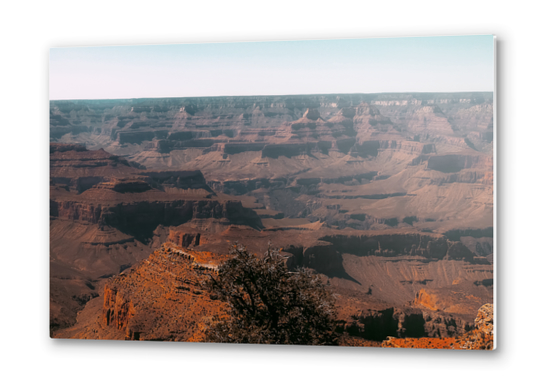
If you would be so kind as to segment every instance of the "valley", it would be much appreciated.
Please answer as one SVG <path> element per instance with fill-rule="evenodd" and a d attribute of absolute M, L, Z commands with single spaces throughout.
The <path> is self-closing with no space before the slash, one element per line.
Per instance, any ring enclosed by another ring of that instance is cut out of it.
<path fill-rule="evenodd" d="M 238 241 L 257 255 L 263 255 L 269 244 L 281 249 L 290 269 L 306 267 L 317 273 L 335 295 L 343 345 L 375 345 L 390 336 L 401 338 L 455 338 L 472 331 L 479 308 L 493 301 L 493 93 L 410 94 L 363 94 L 50 101 L 51 335 L 58 338 L 77 338 L 202 341 L 202 327 L 208 317 L 220 312 L 221 305 L 197 285 L 199 273 L 210 273 L 227 257 L 229 248 Z"/>

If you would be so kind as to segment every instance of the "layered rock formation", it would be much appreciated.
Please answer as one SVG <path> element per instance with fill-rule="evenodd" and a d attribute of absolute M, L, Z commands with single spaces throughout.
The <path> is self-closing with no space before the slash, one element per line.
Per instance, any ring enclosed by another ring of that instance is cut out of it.
<path fill-rule="evenodd" d="M 479 227 L 492 218 L 492 94 L 409 94 L 241 97 L 100 101 L 52 102 L 51 121 L 53 138 L 65 142 L 83 142 L 90 148 L 104 147 L 108 151 L 154 169 L 200 169 L 213 187 L 224 193 L 250 195 L 262 200 L 255 191 L 262 188 L 269 201 L 262 201 L 266 208 L 281 212 L 287 217 L 306 217 L 310 220 L 321 220 L 341 228 L 382 229 L 350 220 L 349 215 L 365 214 L 376 218 L 375 224 L 385 224 L 416 215 L 420 221 L 411 225 L 424 229 L 424 220 L 445 220 L 449 230 L 461 226 Z M 290 201 L 303 199 L 303 195 L 314 196 L 322 208 L 338 204 L 325 201 L 330 199 L 353 200 L 340 202 L 339 212 L 324 208 L 312 209 L 304 203 L 293 207 Z M 55 129 L 60 121 L 63 130 L 84 122 L 86 129 L 84 135 L 77 130 L 58 138 Z M 448 198 L 441 202 L 443 195 L 462 197 L 461 206 Z M 321 180 L 308 186 L 302 184 L 304 180 Z M 375 198 L 393 198 L 393 201 L 375 202 Z M 376 174 L 367 180 L 359 175 Z M 92 186 L 91 179 L 80 181 Z M 467 215 L 461 212 L 477 212 Z"/>
<path fill-rule="evenodd" d="M 116 274 L 144 258 L 154 246 L 155 238 L 160 237 L 161 228 L 178 225 L 197 219 L 217 219 L 224 225 L 238 224 L 261 228 L 261 220 L 253 210 L 243 207 L 241 202 L 230 199 L 219 199 L 207 184 L 200 171 L 171 170 L 167 171 L 149 171 L 130 163 L 121 157 L 110 154 L 102 150 L 90 151 L 79 145 L 65 144 L 52 144 L 51 149 L 51 178 L 50 201 L 51 237 L 51 328 L 55 329 L 73 324 L 77 312 L 92 298 L 96 296 L 104 278 Z"/>
<path fill-rule="evenodd" d="M 51 187 L 50 215 L 54 218 L 96 224 L 100 227 L 111 227 L 134 236 L 143 241 L 152 236 L 152 232 L 160 225 L 166 226 L 179 225 L 194 218 L 210 218 L 223 219 L 236 224 L 246 224 L 258 228 L 263 227 L 255 212 L 243 207 L 239 201 L 225 201 L 216 199 L 213 191 L 208 187 L 200 171 L 147 171 L 137 169 L 121 158 L 107 154 L 105 151 L 88 151 L 79 149 L 53 152 L 51 156 Z"/>
<path fill-rule="evenodd" d="M 412 94 L 271 96 L 161 99 L 51 101 L 51 322 L 53 331 L 74 325 L 76 313 L 82 309 L 75 328 L 100 318 L 101 338 L 151 338 L 179 340 L 190 332 L 167 338 L 166 326 L 149 314 L 160 331 L 153 330 L 143 312 L 161 312 L 143 304 L 144 288 L 131 299 L 121 279 L 106 284 L 106 280 L 137 264 L 168 240 L 191 254 L 205 254 L 210 263 L 237 241 L 261 255 L 270 243 L 284 250 L 290 268 L 307 267 L 319 273 L 338 297 L 340 319 L 353 333 L 348 342 L 356 346 L 366 324 L 396 323 L 392 336 L 451 336 L 465 331 L 482 304 L 493 301 L 493 95 L 489 93 L 460 93 L 452 94 Z M 110 313 L 95 310 L 106 294 Z M 147 278 L 132 283 L 146 285 Z"/>
<path fill-rule="evenodd" d="M 359 256 L 375 255 L 376 256 L 387 256 L 391 257 L 399 255 L 423 256 L 429 259 L 474 261 L 474 254 L 465 246 L 460 242 L 449 241 L 445 236 L 435 234 L 415 233 L 407 233 L 384 234 L 342 235 L 325 236 L 322 240 L 327 241 L 334 245 L 335 249 L 341 253 L 347 253 Z"/>
<path fill-rule="evenodd" d="M 67 338 L 189 341 L 203 341 L 205 328 L 213 321 L 213 316 L 225 316 L 224 304 L 214 299 L 201 285 L 209 274 L 214 274 L 219 263 L 223 262 L 228 256 L 186 249 L 178 244 L 169 241 L 152 253 L 149 257 L 118 276 L 107 281 L 103 289 L 103 296 L 92 300 L 78 316 L 78 323 L 73 327 L 57 332 L 54 337 Z M 378 346 L 370 341 L 383 341 L 382 347 L 396 347 L 470 349 L 492 349 L 493 331 L 492 305 L 484 305 L 473 322 L 444 313 L 410 308 L 389 308 L 381 310 L 364 310 L 347 321 L 339 319 L 337 330 L 342 333 L 341 345 L 355 345 Z M 170 237 L 185 241 L 191 236 L 172 231 Z"/>
<path fill-rule="evenodd" d="M 223 304 L 214 300 L 200 285 L 205 278 L 205 274 L 214 273 L 213 264 L 204 264 L 196 258 L 171 244 L 166 243 L 128 274 L 120 276 L 106 283 L 104 290 L 103 319 L 104 325 L 112 327 L 123 332 L 126 339 L 146 340 L 194 341 L 201 338 L 205 319 L 224 312 Z"/>
<path fill-rule="evenodd" d="M 205 324 L 215 315 L 224 314 L 224 303 L 215 300 L 200 286 L 208 274 L 215 273 L 216 262 L 224 259 L 219 256 L 211 257 L 195 253 L 190 254 L 171 243 L 166 243 L 156 250 L 146 259 L 120 275 L 107 281 L 103 290 L 103 297 L 97 298 L 80 316 L 82 321 L 73 328 L 59 332 L 54 336 L 63 338 L 146 340 L 179 341 L 198 341 L 202 340 Z"/>
<path fill-rule="evenodd" d="M 493 309 L 493 304 L 485 304 L 480 308 L 477 316 L 474 322 L 474 329 L 460 336 L 455 337 L 435 338 L 401 338 L 389 337 L 382 343 L 382 347 L 389 348 L 413 348 L 436 349 L 452 349 L 475 350 L 494 350 Z"/>
<path fill-rule="evenodd" d="M 360 315 L 354 316 L 354 322 L 347 326 L 347 330 L 350 334 L 371 340 L 384 340 L 388 337 L 407 338 L 436 337 L 436 338 L 458 336 L 472 329 L 472 325 L 461 319 L 455 318 L 449 315 L 426 312 L 416 309 L 405 308 L 401 309 L 397 308 L 390 308 L 378 311 L 374 310 L 363 311 Z"/>

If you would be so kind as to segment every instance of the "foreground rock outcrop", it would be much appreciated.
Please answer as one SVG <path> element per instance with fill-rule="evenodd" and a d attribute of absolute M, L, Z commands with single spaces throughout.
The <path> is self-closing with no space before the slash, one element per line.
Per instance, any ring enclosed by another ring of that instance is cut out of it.
<path fill-rule="evenodd" d="M 436 338 L 401 338 L 390 337 L 382 343 L 382 347 L 389 348 L 413 348 L 436 349 L 452 349 L 475 350 L 494 350 L 493 304 L 485 304 L 480 308 L 477 316 L 474 322 L 474 329 L 458 337 Z"/>
<path fill-rule="evenodd" d="M 127 271 L 107 281 L 103 289 L 103 296 L 94 300 L 79 316 L 80 320 L 75 327 L 60 331 L 54 335 L 58 338 L 109 339 L 140 340 L 187 341 L 202 341 L 206 322 L 214 315 L 224 314 L 224 303 L 213 299 L 201 285 L 207 274 L 215 273 L 217 262 L 224 260 L 224 256 L 193 252 L 189 253 L 172 243 L 165 243 L 147 258 Z"/>

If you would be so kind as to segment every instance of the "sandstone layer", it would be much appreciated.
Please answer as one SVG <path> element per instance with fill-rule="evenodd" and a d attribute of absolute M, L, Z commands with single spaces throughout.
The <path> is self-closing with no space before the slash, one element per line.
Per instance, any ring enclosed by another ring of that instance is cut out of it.
<path fill-rule="evenodd" d="M 475 320 L 474 329 L 458 337 L 436 338 L 401 338 L 390 337 L 382 343 L 382 347 L 389 348 L 411 348 L 434 349 L 449 349 L 472 350 L 494 350 L 493 309 L 493 304 L 486 304 L 481 307 Z"/>
<path fill-rule="evenodd" d="M 201 286 L 207 274 L 215 273 L 216 263 L 224 258 L 218 255 L 213 256 L 202 254 L 190 255 L 172 243 L 165 243 L 146 259 L 114 278 L 109 279 L 105 284 L 102 297 L 96 299 L 79 314 L 80 321 L 75 327 L 58 332 L 54 337 L 63 338 L 136 340 L 189 341 L 201 341 L 206 320 L 224 312 L 224 304 L 212 298 Z"/>
<path fill-rule="evenodd" d="M 52 101 L 50 105 L 51 327 L 54 337 L 72 337 L 198 341 L 207 316 L 221 307 L 190 283 L 178 284 L 175 276 L 199 277 L 197 268 L 216 265 L 234 242 L 242 243 L 261 256 L 270 243 L 282 249 L 292 270 L 303 266 L 316 272 L 336 295 L 343 345 L 376 345 L 386 338 L 461 337 L 473 331 L 475 317 L 483 304 L 493 302 L 493 95 L 489 93 L 264 96 L 115 100 Z M 177 265 L 163 247 L 164 243 L 191 256 Z M 171 318 L 167 308 L 173 308 L 180 320 Z"/>
<path fill-rule="evenodd" d="M 121 157 L 99 150 L 86 150 L 82 145 L 60 144 L 51 144 L 50 231 L 51 329 L 56 329 L 72 325 L 75 321 L 76 313 L 91 299 L 97 296 L 104 279 L 119 273 L 146 257 L 167 233 L 164 227 L 179 225 L 193 219 L 217 219 L 222 225 L 239 224 L 261 229 L 261 220 L 253 210 L 244 207 L 239 200 L 218 198 L 207 184 L 201 172 L 180 170 L 158 171 L 145 170 Z"/>

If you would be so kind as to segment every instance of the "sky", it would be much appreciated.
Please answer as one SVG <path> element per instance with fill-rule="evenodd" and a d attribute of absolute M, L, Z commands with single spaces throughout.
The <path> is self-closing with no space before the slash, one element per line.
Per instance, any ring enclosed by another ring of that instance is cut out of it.
<path fill-rule="evenodd" d="M 51 100 L 68 99 L 106 99 L 251 95 L 407 92 L 441 92 L 494 91 L 494 44 L 492 35 L 470 36 L 419 37 L 324 40 L 191 44 L 51 48 L 49 64 L 49 95 Z"/>

